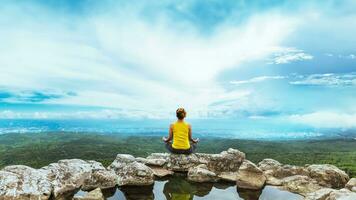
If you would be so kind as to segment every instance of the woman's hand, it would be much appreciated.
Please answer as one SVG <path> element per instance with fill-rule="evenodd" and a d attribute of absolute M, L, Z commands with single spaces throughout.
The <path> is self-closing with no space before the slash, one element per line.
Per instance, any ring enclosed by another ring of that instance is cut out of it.
<path fill-rule="evenodd" d="M 162 137 L 162 140 L 165 142 L 167 142 L 167 137 Z"/>
<path fill-rule="evenodd" d="M 199 142 L 199 138 L 195 138 L 197 139 L 192 139 L 193 144 L 194 143 L 198 143 Z"/>

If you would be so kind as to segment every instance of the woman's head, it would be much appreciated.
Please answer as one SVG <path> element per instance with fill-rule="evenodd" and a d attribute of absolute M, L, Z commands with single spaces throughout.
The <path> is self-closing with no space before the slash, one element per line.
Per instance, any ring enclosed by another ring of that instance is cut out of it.
<path fill-rule="evenodd" d="M 178 108 L 176 111 L 176 115 L 179 120 L 183 120 L 186 116 L 186 112 L 184 108 Z"/>

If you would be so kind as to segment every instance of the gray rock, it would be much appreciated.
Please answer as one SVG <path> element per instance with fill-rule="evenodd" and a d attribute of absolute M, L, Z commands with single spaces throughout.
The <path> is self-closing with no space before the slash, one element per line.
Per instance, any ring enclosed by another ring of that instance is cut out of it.
<path fill-rule="evenodd" d="M 215 182 L 217 179 L 217 177 L 215 173 L 209 170 L 205 164 L 202 164 L 195 167 L 193 167 L 189 169 L 187 177 L 188 177 L 188 180 L 195 182 Z"/>
<path fill-rule="evenodd" d="M 162 167 L 154 166 L 150 166 L 150 167 L 152 170 L 154 175 L 158 177 L 163 177 L 171 175 L 175 174 L 174 173 L 173 171 L 166 169 Z"/>
<path fill-rule="evenodd" d="M 83 190 L 88 191 L 86 190 L 91 190 L 97 188 L 103 189 L 112 188 L 116 186 L 117 182 L 117 175 L 112 171 L 106 169 L 101 163 L 94 161 L 87 161 L 87 162 L 90 166 L 91 170 L 91 173 L 90 177 L 86 178 L 81 188 Z"/>
<path fill-rule="evenodd" d="M 351 191 L 356 192 L 356 178 L 351 178 L 346 185 L 345 188 L 349 189 Z"/>
<path fill-rule="evenodd" d="M 54 197 L 58 199 L 62 198 L 66 195 L 74 192 L 80 188 L 84 183 L 91 175 L 91 169 L 90 165 L 85 161 L 78 159 L 69 159 L 67 160 L 61 160 L 57 163 L 53 163 L 47 166 L 40 169 L 39 170 L 46 175 L 52 184 Z"/>
<path fill-rule="evenodd" d="M 327 188 L 324 188 L 320 189 L 314 192 L 308 193 L 306 195 L 305 200 L 326 200 L 328 199 L 331 192 L 336 191 L 335 189 Z"/>
<path fill-rule="evenodd" d="M 157 158 L 159 159 L 146 159 L 146 163 L 144 164 L 148 165 L 159 166 L 163 166 L 166 162 L 166 160 L 161 158 Z"/>
<path fill-rule="evenodd" d="M 90 191 L 90 192 L 83 196 L 74 196 L 73 200 L 105 200 L 105 198 L 100 188 L 97 188 L 97 189 Z"/>
<path fill-rule="evenodd" d="M 154 180 L 154 174 L 151 168 L 142 163 L 137 162 L 133 156 L 125 154 L 118 154 L 116 158 L 113 162 L 108 168 L 108 169 L 113 171 L 118 176 L 117 180 L 117 184 L 120 186 L 127 185 L 149 185 L 153 184 Z"/>
<path fill-rule="evenodd" d="M 307 176 L 297 175 L 288 177 L 282 179 L 282 187 L 285 189 L 294 193 L 296 193 L 300 194 L 304 196 L 309 193 L 314 192 L 322 188 L 316 181 Z"/>
<path fill-rule="evenodd" d="M 236 179 L 236 183 L 238 188 L 256 190 L 262 189 L 266 181 L 266 178 L 262 170 L 258 168 L 255 164 L 247 160 L 245 160 L 240 167 L 238 171 Z"/>
<path fill-rule="evenodd" d="M 330 193 L 329 198 L 328 196 L 327 200 L 355 200 L 356 198 L 356 193 L 345 189 L 341 189 L 341 190 L 334 191 Z"/>
<path fill-rule="evenodd" d="M 238 172 L 222 172 L 218 174 L 218 178 L 222 180 L 230 182 L 234 182 L 236 183 Z"/>
<path fill-rule="evenodd" d="M 146 158 L 138 157 L 134 159 L 136 160 L 135 161 L 145 164 L 147 163 L 147 159 Z"/>
<path fill-rule="evenodd" d="M 321 164 L 319 165 L 311 165 L 307 167 L 307 168 L 309 172 L 309 176 L 314 179 L 321 185 L 327 187 L 339 189 L 339 188 L 343 188 L 348 181 L 349 177 L 346 173 L 335 166 L 327 164 Z"/>
<path fill-rule="evenodd" d="M 201 164 L 205 164 L 209 170 L 217 174 L 222 172 L 226 172 L 237 171 L 240 166 L 245 158 L 245 154 L 235 149 L 229 149 L 228 151 L 224 151 L 219 154 L 209 154 L 199 153 L 187 155 L 179 154 L 154 153 L 147 157 L 147 160 L 157 159 L 161 159 L 166 161 L 162 166 L 170 170 L 175 171 L 182 171 L 187 172 L 191 168 L 195 167 Z"/>
<path fill-rule="evenodd" d="M 264 171 L 271 170 L 275 170 L 279 168 L 280 167 L 282 167 L 282 164 L 277 161 L 276 160 L 267 158 L 268 159 L 265 159 L 258 163 L 257 165 L 260 169 Z"/>
<path fill-rule="evenodd" d="M 35 169 L 26 166 L 20 165 L 16 165 L 14 166 L 9 166 L 4 168 L 3 171 L 0 171 L 0 199 L 23 200 L 30 200 L 35 199 L 42 200 L 46 200 L 50 197 L 52 190 L 51 184 L 47 178 L 46 175 Z"/>

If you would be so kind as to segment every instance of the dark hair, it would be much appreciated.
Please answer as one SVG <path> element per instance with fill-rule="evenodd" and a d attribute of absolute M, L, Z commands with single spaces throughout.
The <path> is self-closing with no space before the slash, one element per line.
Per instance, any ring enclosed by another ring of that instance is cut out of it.
<path fill-rule="evenodd" d="M 186 116 L 186 110 L 185 112 L 184 108 L 178 108 L 176 111 L 176 115 L 179 120 L 181 120 L 185 118 Z"/>

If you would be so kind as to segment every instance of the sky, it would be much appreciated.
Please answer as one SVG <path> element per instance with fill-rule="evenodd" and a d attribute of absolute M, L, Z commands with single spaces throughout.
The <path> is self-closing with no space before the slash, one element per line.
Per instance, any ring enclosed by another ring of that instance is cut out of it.
<path fill-rule="evenodd" d="M 305 125 L 320 128 L 356 128 L 356 1 L 350 0 L 175 0 L 150 1 L 140 0 L 104 0 L 100 1 L 88 0 L 2 0 L 0 6 L 0 119 L 146 119 L 165 119 L 174 116 L 176 108 L 185 107 L 190 119 L 240 119 Z"/>

